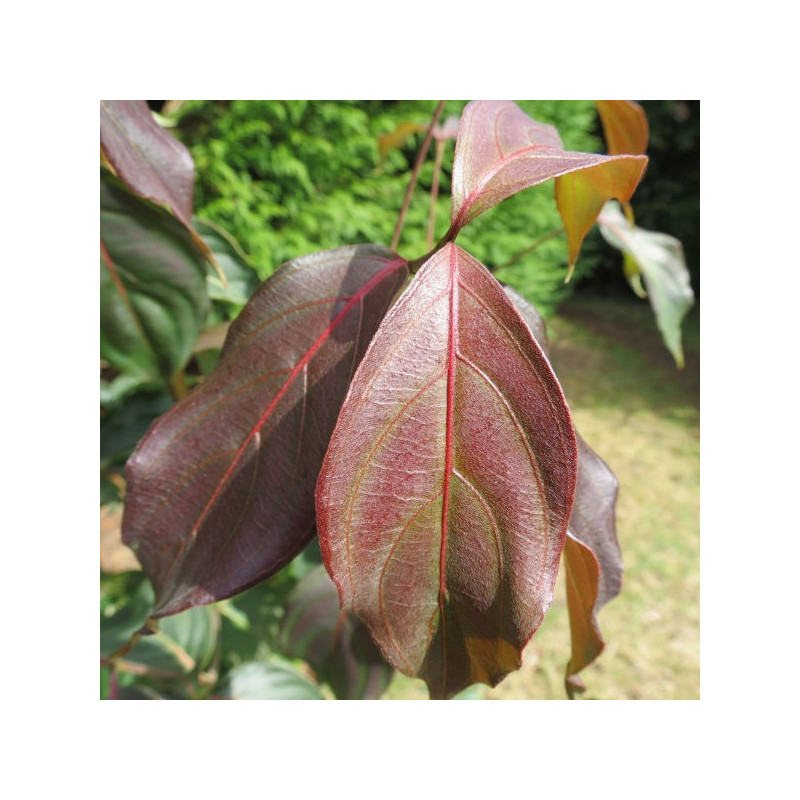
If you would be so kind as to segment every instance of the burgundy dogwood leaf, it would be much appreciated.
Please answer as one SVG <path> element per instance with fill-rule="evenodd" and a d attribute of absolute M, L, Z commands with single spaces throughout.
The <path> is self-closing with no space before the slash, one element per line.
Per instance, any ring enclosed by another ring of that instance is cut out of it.
<path fill-rule="evenodd" d="M 102 153 L 119 179 L 138 195 L 167 208 L 188 228 L 192 227 L 193 192 L 194 188 L 194 163 L 187 148 L 156 123 L 145 101 L 119 101 L 107 100 L 100 103 L 100 132 Z"/>
<path fill-rule="evenodd" d="M 577 452 L 570 414 L 550 365 L 511 301 L 485 267 L 451 243 L 428 260 L 379 328 L 353 381 L 324 461 L 317 489 L 317 520 L 324 562 L 339 588 L 343 608 L 360 616 L 388 661 L 404 673 L 425 678 L 433 698 L 450 697 L 475 681 L 494 685 L 520 665 L 522 650 L 540 624 L 550 604 L 577 480 Z"/>
<path fill-rule="evenodd" d="M 406 263 L 388 249 L 365 244 L 306 256 L 285 264 L 258 289 L 229 330 L 217 367 L 192 393 L 155 422 L 128 462 L 123 540 L 134 549 L 156 591 L 155 618 L 228 597 L 273 574 L 296 555 L 314 535 L 314 487 L 325 450 L 352 375 L 371 337 L 408 274 Z"/>
<path fill-rule="evenodd" d="M 208 246 L 194 227 L 192 220 L 194 181 L 194 162 L 187 148 L 157 124 L 145 101 L 126 101 L 100 100 L 100 133 L 101 153 L 118 178 L 135 194 L 169 210 L 188 230 L 198 247 L 217 272 L 224 284 L 225 279 Z"/>
<path fill-rule="evenodd" d="M 465 225 L 484 212 L 517 192 L 555 178 L 557 203 L 567 234 L 570 267 L 574 266 L 581 244 L 607 199 L 614 197 L 627 203 L 641 178 L 648 158 L 637 155 L 618 155 L 612 156 L 566 151 L 555 128 L 531 119 L 512 101 L 473 101 L 464 110 L 458 135 L 452 179 L 452 223 L 448 236 L 452 240 Z"/>

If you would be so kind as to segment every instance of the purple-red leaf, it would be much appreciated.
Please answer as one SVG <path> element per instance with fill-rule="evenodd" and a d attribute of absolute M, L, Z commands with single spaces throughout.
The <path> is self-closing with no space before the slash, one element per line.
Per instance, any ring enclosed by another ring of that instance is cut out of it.
<path fill-rule="evenodd" d="M 601 569 L 601 576 L 595 608 L 596 612 L 621 592 L 623 565 L 616 533 L 615 510 L 619 485 L 617 479 L 605 461 L 577 434 L 579 461 L 577 488 L 569 528 L 574 537 L 590 547 L 597 558 Z"/>
<path fill-rule="evenodd" d="M 166 208 L 184 225 L 201 251 L 215 269 L 224 285 L 225 278 L 209 247 L 192 225 L 194 178 L 194 163 L 188 149 L 158 125 L 145 101 L 100 101 L 100 124 L 101 153 L 116 175 L 133 193 Z"/>
<path fill-rule="evenodd" d="M 363 623 L 352 614 L 341 610 L 337 588 L 321 564 L 302 579 L 287 598 L 285 618 L 281 630 L 280 644 L 285 655 L 306 660 L 319 678 L 330 685 L 338 699 L 378 699 L 388 686 L 394 671 L 384 660 Z"/>
<path fill-rule="evenodd" d="M 156 591 L 155 618 L 231 596 L 275 572 L 296 555 L 314 534 L 314 489 L 320 465 L 353 372 L 397 291 L 407 278 L 407 264 L 389 250 L 375 245 L 362 245 L 310 255 L 283 265 L 254 295 L 230 329 L 217 367 L 194 391 L 155 423 L 127 464 L 128 482 L 122 539 L 133 547 Z"/>
<path fill-rule="evenodd" d="M 533 120 L 511 101 L 474 101 L 464 108 L 458 137 L 452 179 L 452 237 L 469 222 L 501 201 L 522 190 L 568 173 L 589 171 L 593 175 L 611 175 L 614 192 L 611 196 L 627 195 L 624 200 L 628 199 L 641 175 L 647 158 L 636 156 L 609 156 L 565 151 L 556 128 Z M 606 184 L 611 179 L 592 177 L 591 184 Z M 572 219 L 564 219 L 569 235 Z"/>
<path fill-rule="evenodd" d="M 569 411 L 549 363 L 501 286 L 479 262 L 451 243 L 426 262 L 410 287 L 384 320 L 355 376 L 327 452 L 317 488 L 317 516 L 323 558 L 340 591 L 343 606 L 363 619 L 388 661 L 404 673 L 425 678 L 433 697 L 449 697 L 476 681 L 494 685 L 520 665 L 522 649 L 539 626 L 551 600 L 577 478 L 577 450 Z"/>
<path fill-rule="evenodd" d="M 101 123 L 101 150 L 116 174 L 134 193 L 169 209 L 186 227 L 191 229 L 194 181 L 194 164 L 188 149 L 156 123 L 145 101 L 117 101 L 107 100 L 100 103 Z"/>

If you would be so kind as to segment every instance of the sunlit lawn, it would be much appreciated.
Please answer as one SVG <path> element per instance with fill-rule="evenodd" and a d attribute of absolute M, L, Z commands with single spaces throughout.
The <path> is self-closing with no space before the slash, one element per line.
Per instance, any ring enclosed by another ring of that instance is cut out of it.
<path fill-rule="evenodd" d="M 578 431 L 609 464 L 620 480 L 617 526 L 626 569 L 622 594 L 602 610 L 599 619 L 608 647 L 597 663 L 582 673 L 587 686 L 586 699 L 699 699 L 700 630 L 699 499 L 699 309 L 695 309 L 683 327 L 687 366 L 679 373 L 663 345 L 647 302 L 591 298 L 572 300 L 550 324 L 553 362 L 561 378 Z M 523 668 L 484 695 L 492 699 L 564 699 L 563 674 L 569 655 L 569 633 L 564 589 L 561 575 L 553 607 L 526 651 Z M 387 693 L 387 699 L 425 698 L 428 694 L 422 682 L 398 676 Z"/>

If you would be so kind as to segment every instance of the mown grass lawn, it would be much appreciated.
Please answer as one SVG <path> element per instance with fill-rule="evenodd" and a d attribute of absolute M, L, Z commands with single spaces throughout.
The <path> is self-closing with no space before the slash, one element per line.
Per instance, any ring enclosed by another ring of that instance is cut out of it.
<path fill-rule="evenodd" d="M 587 442 L 606 460 L 621 481 L 616 523 L 625 565 L 623 593 L 603 609 L 598 618 L 607 643 L 606 652 L 582 675 L 587 686 L 586 699 L 698 699 L 700 695 L 699 372 L 699 308 L 695 308 L 684 324 L 685 369 L 678 371 L 662 343 L 646 301 L 592 298 L 571 300 L 550 323 L 552 361 L 559 374 L 578 430 Z M 489 699 L 564 699 L 563 676 L 569 653 L 569 630 L 563 581 L 560 575 L 553 607 L 526 651 L 523 668 L 483 695 Z M 423 683 L 398 676 L 385 694 L 387 699 L 422 699 L 428 695 Z"/>

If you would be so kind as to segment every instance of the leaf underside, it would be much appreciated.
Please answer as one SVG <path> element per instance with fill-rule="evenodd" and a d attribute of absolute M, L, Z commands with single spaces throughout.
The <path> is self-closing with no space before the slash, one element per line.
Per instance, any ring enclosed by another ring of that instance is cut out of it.
<path fill-rule="evenodd" d="M 455 245 L 447 245 L 427 262 L 382 324 L 355 376 L 324 461 L 317 490 L 317 516 L 323 558 L 340 591 L 343 607 L 363 619 L 386 658 L 402 672 L 424 678 L 434 698 L 450 697 L 476 681 L 494 685 L 520 665 L 522 649 L 539 626 L 551 600 L 575 488 L 578 456 L 570 415 L 558 383 L 544 355 L 500 285 L 481 264 Z"/>
<path fill-rule="evenodd" d="M 314 534 L 314 488 L 320 465 L 353 372 L 397 291 L 407 279 L 407 265 L 392 252 L 376 245 L 362 245 L 310 255 L 285 264 L 259 288 L 230 329 L 217 367 L 192 393 L 157 421 L 127 463 L 128 484 L 122 539 L 134 549 L 156 591 L 155 618 L 228 597 L 273 574 L 298 553 Z"/>
<path fill-rule="evenodd" d="M 648 298 L 655 314 L 657 324 L 665 344 L 680 368 L 684 365 L 681 329 L 682 322 L 694 302 L 694 296 L 682 246 L 679 240 L 667 234 L 649 231 L 632 225 L 623 213 L 617 203 L 609 202 L 603 209 L 599 219 L 599 228 L 604 240 L 635 260 L 642 274 Z"/>

